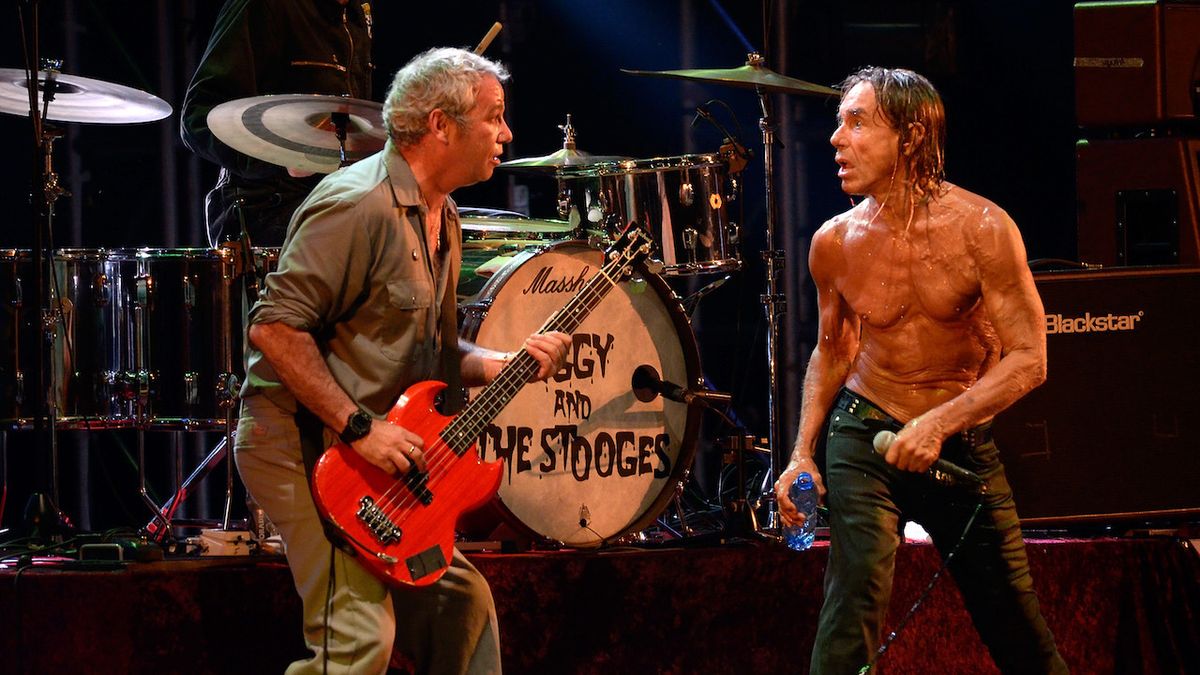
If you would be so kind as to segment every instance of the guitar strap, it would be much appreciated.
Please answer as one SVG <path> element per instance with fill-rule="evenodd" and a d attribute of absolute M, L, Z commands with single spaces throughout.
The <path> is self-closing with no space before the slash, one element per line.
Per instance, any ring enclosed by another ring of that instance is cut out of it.
<path fill-rule="evenodd" d="M 442 413 L 446 415 L 456 414 L 465 406 L 466 398 L 461 379 L 461 359 L 458 347 L 458 334 L 457 295 L 455 285 L 459 273 L 460 255 L 452 255 L 445 266 L 452 268 L 445 273 L 446 282 L 442 297 L 440 338 L 441 336 L 441 378 L 447 385 L 443 394 Z M 449 227 L 443 226 L 443 237 L 453 242 L 461 242 L 461 227 L 454 227 L 452 232 L 446 232 Z M 448 219 L 452 224 L 458 221 Z"/>
<path fill-rule="evenodd" d="M 302 456 L 311 494 L 313 492 L 312 478 L 315 465 L 327 446 L 324 439 L 325 433 L 325 425 L 318 417 L 297 401 L 297 410 L 294 420 L 298 429 Z M 322 526 L 327 540 L 336 547 L 352 556 L 358 556 L 357 552 L 344 539 L 338 531 L 325 519 L 321 518 Z"/>

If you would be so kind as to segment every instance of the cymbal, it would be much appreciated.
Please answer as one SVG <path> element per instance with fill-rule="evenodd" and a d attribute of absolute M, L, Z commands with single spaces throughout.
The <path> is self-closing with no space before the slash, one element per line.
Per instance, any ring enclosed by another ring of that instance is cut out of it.
<path fill-rule="evenodd" d="M 113 124 L 143 123 L 163 119 L 171 114 L 172 107 L 160 98 L 131 87 L 63 73 L 54 73 L 56 86 L 53 98 L 48 104 L 46 118 L 53 121 Z M 0 112 L 29 116 L 28 78 L 24 69 L 0 69 Z M 49 73 L 44 70 L 38 73 L 39 91 L 39 106 L 44 106 L 45 83 Z"/>
<path fill-rule="evenodd" d="M 555 152 L 544 156 L 515 159 L 502 162 L 498 167 L 509 169 L 543 172 L 553 172 L 565 167 L 584 166 L 601 163 L 624 161 L 629 158 L 618 156 L 593 155 L 572 148 L 563 148 Z"/>
<path fill-rule="evenodd" d="M 756 54 L 751 54 L 746 64 L 737 68 L 721 69 L 697 69 L 658 71 L 650 71 L 621 69 L 624 73 L 641 76 L 670 78 L 712 83 L 743 88 L 753 88 L 778 93 L 824 96 L 841 96 L 839 90 L 779 74 L 765 66 L 762 57 Z"/>
<path fill-rule="evenodd" d="M 219 140 L 239 152 L 272 164 L 317 173 L 329 173 L 339 168 L 341 161 L 340 147 L 332 114 L 339 113 L 347 114 L 345 146 L 346 160 L 353 162 L 375 153 L 384 147 L 387 136 L 383 125 L 381 104 L 371 101 L 332 95 L 287 94 L 283 95 L 268 95 L 239 99 L 220 104 L 210 111 L 207 118 L 209 127 Z"/>
<path fill-rule="evenodd" d="M 574 229 L 566 220 L 537 220 L 521 217 L 475 217 L 463 215 L 461 219 L 461 228 L 464 233 L 464 239 L 476 242 L 491 240 L 544 240 L 568 237 Z"/>

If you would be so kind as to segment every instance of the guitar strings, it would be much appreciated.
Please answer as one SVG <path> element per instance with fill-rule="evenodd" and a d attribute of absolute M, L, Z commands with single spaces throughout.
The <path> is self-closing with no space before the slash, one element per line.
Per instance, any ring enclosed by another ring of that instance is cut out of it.
<path fill-rule="evenodd" d="M 437 439 L 426 452 L 427 464 L 423 482 L 425 486 L 445 476 L 475 441 L 484 424 L 502 410 L 536 370 L 537 362 L 526 350 L 522 352 L 502 369 L 493 382 L 486 386 L 472 409 L 456 417 L 437 435 Z M 578 327 L 617 284 L 615 272 L 633 261 L 618 257 L 602 267 L 578 296 L 549 318 L 538 333 L 554 330 L 571 331 Z M 380 496 L 379 509 L 390 518 L 400 512 L 416 506 L 420 496 L 412 489 L 408 489 L 407 479 L 398 479 Z M 445 486 L 445 498 L 457 497 L 466 486 Z M 445 439 L 447 434 L 467 443 L 460 451 Z"/>
<path fill-rule="evenodd" d="M 493 382 L 485 388 L 473 409 L 455 418 L 438 436 L 437 440 L 426 453 L 427 459 L 426 483 L 439 479 L 452 468 L 460 453 L 444 439 L 448 431 L 453 436 L 470 439 L 462 453 L 468 450 L 481 429 L 471 430 L 497 414 L 524 385 L 537 367 L 536 360 L 523 350 L 514 361 L 505 367 Z M 604 266 L 588 284 L 576 299 L 547 320 L 539 332 L 554 329 L 574 330 L 616 284 L 608 267 L 617 267 L 621 261 L 615 260 L 609 265 Z M 415 505 L 418 495 L 412 490 L 405 490 L 407 483 L 405 479 L 399 479 L 381 496 L 382 510 L 389 516 Z M 446 455 L 445 449 L 455 451 L 453 456 Z M 470 413 L 477 410 L 483 413 L 474 417 Z M 587 309 L 583 317 L 579 316 L 580 309 Z M 458 428 L 465 426 L 469 429 L 465 432 Z"/>

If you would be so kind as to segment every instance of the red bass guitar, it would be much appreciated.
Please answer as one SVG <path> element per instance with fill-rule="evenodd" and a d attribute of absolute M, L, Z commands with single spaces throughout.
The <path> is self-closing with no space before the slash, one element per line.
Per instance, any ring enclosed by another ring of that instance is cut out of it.
<path fill-rule="evenodd" d="M 535 359 L 523 350 L 455 417 L 442 416 L 434 407 L 435 396 L 447 386 L 439 381 L 423 381 L 407 389 L 387 417 L 389 423 L 400 425 L 423 437 L 427 471 L 395 476 L 369 463 L 350 446 L 339 442 L 328 449 L 317 462 L 311 485 L 319 513 L 359 555 L 360 563 L 388 583 L 418 586 L 433 584 L 443 575 L 451 560 L 456 524 L 461 515 L 483 504 L 497 492 L 503 472 L 503 461 L 483 462 L 474 448 L 480 433 L 517 394 L 539 367 Z M 571 334 L 621 279 L 628 275 L 634 265 L 648 255 L 653 242 L 641 228 L 632 225 L 605 253 L 605 263 L 563 308 L 549 318 L 538 332 L 560 331 Z"/>

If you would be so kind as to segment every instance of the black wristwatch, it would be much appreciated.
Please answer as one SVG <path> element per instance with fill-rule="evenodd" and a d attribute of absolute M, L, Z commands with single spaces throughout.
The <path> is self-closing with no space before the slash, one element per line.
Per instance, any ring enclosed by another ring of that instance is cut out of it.
<path fill-rule="evenodd" d="M 349 415 L 346 425 L 339 435 L 340 440 L 346 444 L 350 444 L 364 437 L 369 434 L 373 420 L 373 417 L 368 413 L 360 408 Z"/>

